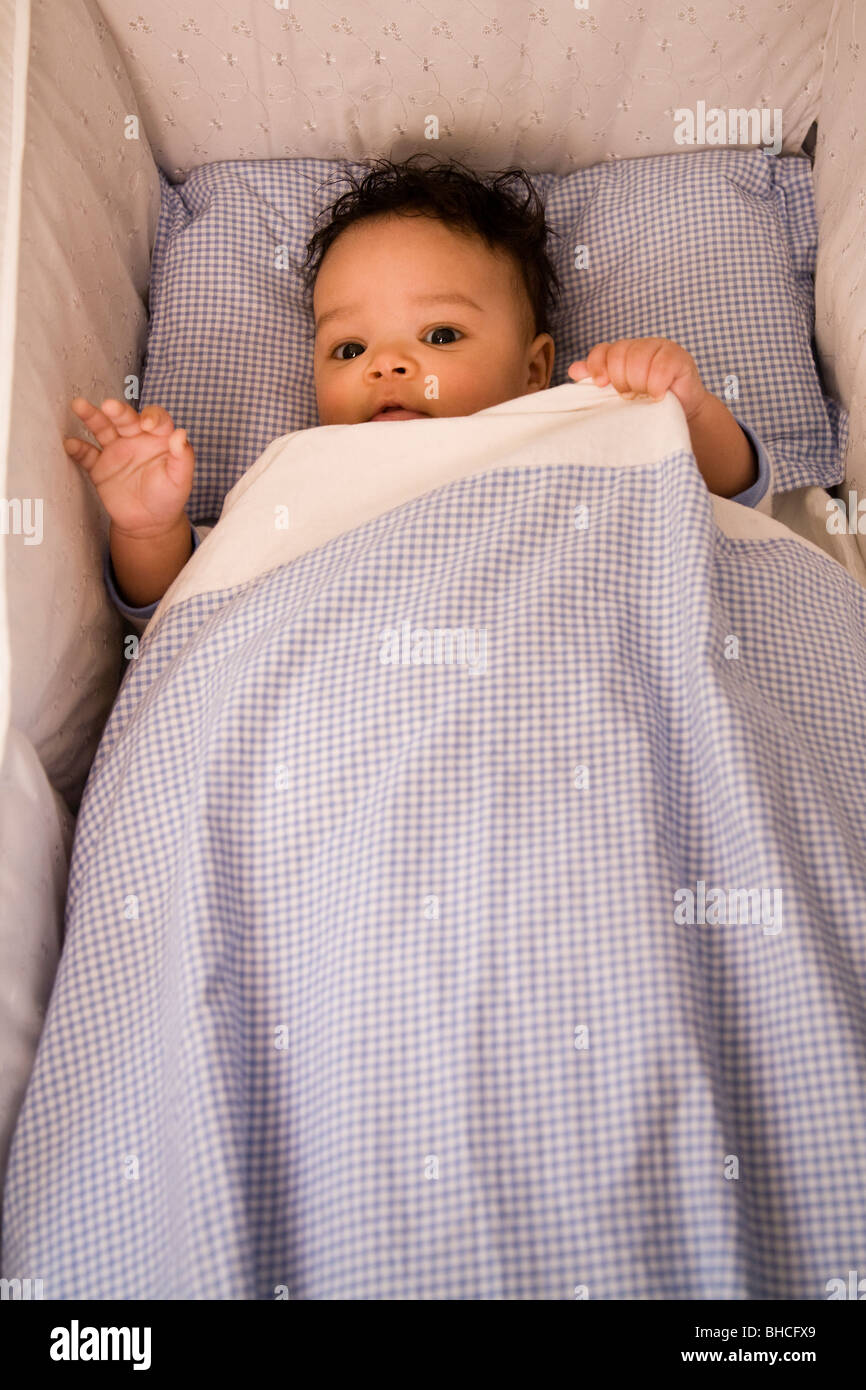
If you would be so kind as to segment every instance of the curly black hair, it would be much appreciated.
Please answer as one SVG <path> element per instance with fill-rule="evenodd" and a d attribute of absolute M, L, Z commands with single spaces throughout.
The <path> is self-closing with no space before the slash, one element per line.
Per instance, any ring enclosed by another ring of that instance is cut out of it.
<path fill-rule="evenodd" d="M 450 227 L 481 236 L 490 249 L 500 248 L 509 254 L 517 271 L 514 282 L 517 292 L 522 278 L 531 308 L 535 334 L 550 332 L 550 321 L 561 294 L 561 285 L 547 248 L 547 236 L 560 235 L 546 224 L 543 202 L 524 170 L 515 167 L 496 172 L 484 180 L 457 159 L 419 168 L 416 161 L 435 157 L 423 151 L 397 164 L 386 158 L 363 162 L 370 170 L 358 181 L 348 169 L 343 176 L 352 186 L 319 216 L 330 219 L 316 230 L 308 242 L 301 272 L 310 295 L 326 251 L 343 229 L 363 219 L 386 213 L 433 216 Z M 509 186 L 513 179 L 523 184 L 527 197 L 520 203 Z"/>

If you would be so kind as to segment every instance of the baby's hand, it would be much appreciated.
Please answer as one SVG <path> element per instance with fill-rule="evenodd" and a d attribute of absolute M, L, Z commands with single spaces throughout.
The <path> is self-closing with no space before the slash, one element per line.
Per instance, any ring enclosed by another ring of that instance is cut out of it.
<path fill-rule="evenodd" d="M 620 339 L 613 344 L 603 343 L 596 345 L 585 359 L 574 362 L 568 367 L 568 375 L 575 381 L 591 376 L 597 385 L 604 386 L 609 380 L 626 399 L 642 392 L 660 400 L 669 389 L 678 397 L 688 421 L 699 411 L 708 393 L 701 381 L 697 366 L 690 354 L 678 344 L 665 338 Z"/>
<path fill-rule="evenodd" d="M 157 405 L 146 406 L 140 414 L 128 404 L 108 397 L 99 409 L 80 396 L 71 402 L 71 408 L 100 443 L 101 449 L 72 437 L 64 438 L 64 450 L 87 472 L 117 530 L 138 538 L 154 539 L 171 530 L 180 519 L 191 490 L 195 456 L 183 429 L 175 428 L 169 413 Z"/>

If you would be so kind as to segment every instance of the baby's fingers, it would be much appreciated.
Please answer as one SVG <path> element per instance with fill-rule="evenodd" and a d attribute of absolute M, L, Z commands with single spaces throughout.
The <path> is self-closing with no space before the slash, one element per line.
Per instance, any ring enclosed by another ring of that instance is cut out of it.
<path fill-rule="evenodd" d="M 610 379 L 607 369 L 607 359 L 612 345 L 607 342 L 603 342 L 594 346 L 585 359 L 586 366 L 595 384 L 602 387 L 608 384 Z"/>
<path fill-rule="evenodd" d="M 105 447 L 119 437 L 113 421 L 105 412 L 92 404 L 86 397 L 75 397 L 71 403 L 71 408 L 91 434 Z"/>
<path fill-rule="evenodd" d="M 171 416 L 164 408 L 155 404 L 145 406 L 136 418 L 140 429 L 158 436 L 169 436 L 176 430 Z"/>
<path fill-rule="evenodd" d="M 176 457 L 181 458 L 186 449 L 191 449 L 185 428 L 174 428 L 168 441 L 168 448 L 170 453 Z"/>
<path fill-rule="evenodd" d="M 111 398 L 103 402 L 102 409 L 120 437 L 133 437 L 142 432 L 166 439 L 175 429 L 174 423 L 168 412 L 161 406 L 154 404 L 146 406 L 140 413 L 128 403 Z"/>
<path fill-rule="evenodd" d="M 66 437 L 63 441 L 64 449 L 68 456 L 72 458 L 89 473 L 99 459 L 101 451 L 93 445 L 74 437 Z"/>

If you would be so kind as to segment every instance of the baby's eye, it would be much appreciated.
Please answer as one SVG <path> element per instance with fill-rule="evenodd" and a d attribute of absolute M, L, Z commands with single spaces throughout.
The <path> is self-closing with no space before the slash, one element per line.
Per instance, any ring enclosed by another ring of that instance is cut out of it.
<path fill-rule="evenodd" d="M 361 353 L 364 350 L 362 345 L 356 342 L 349 341 L 339 344 L 334 353 L 338 360 L 352 360 L 352 358 L 345 358 L 340 356 L 340 349 L 344 347 L 351 347 L 360 349 Z M 356 354 L 352 354 L 353 358 Z"/>
<path fill-rule="evenodd" d="M 428 332 L 435 333 L 456 333 L 462 335 L 461 330 L 456 330 L 449 326 L 439 326 Z M 439 345 L 448 345 L 446 344 L 436 344 Z"/>
<path fill-rule="evenodd" d="M 363 345 L 354 341 L 348 340 L 337 346 L 334 351 L 334 356 L 339 360 L 353 360 L 354 356 L 359 355 L 354 353 L 347 357 L 341 355 L 341 349 L 350 347 L 359 349 L 359 353 L 364 351 Z M 458 334 L 462 337 L 462 331 L 453 329 L 453 327 L 443 325 L 427 331 L 434 334 L 443 333 Z M 451 345 L 447 341 L 444 343 L 438 343 L 434 345 Z M 457 341 L 456 337 L 452 341 Z"/>

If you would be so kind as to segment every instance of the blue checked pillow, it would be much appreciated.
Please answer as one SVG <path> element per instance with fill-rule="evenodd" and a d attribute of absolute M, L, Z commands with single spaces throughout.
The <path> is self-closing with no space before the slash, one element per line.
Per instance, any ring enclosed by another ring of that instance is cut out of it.
<path fill-rule="evenodd" d="M 694 356 L 705 385 L 756 431 L 772 457 L 777 491 L 813 484 L 828 488 L 842 481 L 848 414 L 822 391 L 813 350 L 814 291 L 817 227 L 809 160 L 767 157 L 763 152 L 720 149 L 605 163 L 568 175 L 532 175 L 554 232 L 549 249 L 563 285 L 562 302 L 550 325 L 556 348 L 552 387 L 567 382 L 567 366 L 602 341 L 659 335 L 677 341 Z M 200 167 L 176 187 L 160 172 L 162 201 L 152 266 L 149 327 L 141 404 L 161 403 L 188 432 L 197 460 L 187 515 L 197 523 L 216 521 L 225 495 L 275 437 L 318 424 L 313 372 L 313 304 L 299 273 L 317 217 L 346 188 L 345 169 L 362 174 L 366 166 L 342 160 L 225 161 Z M 586 247 L 584 268 L 574 268 L 578 247 Z"/>

